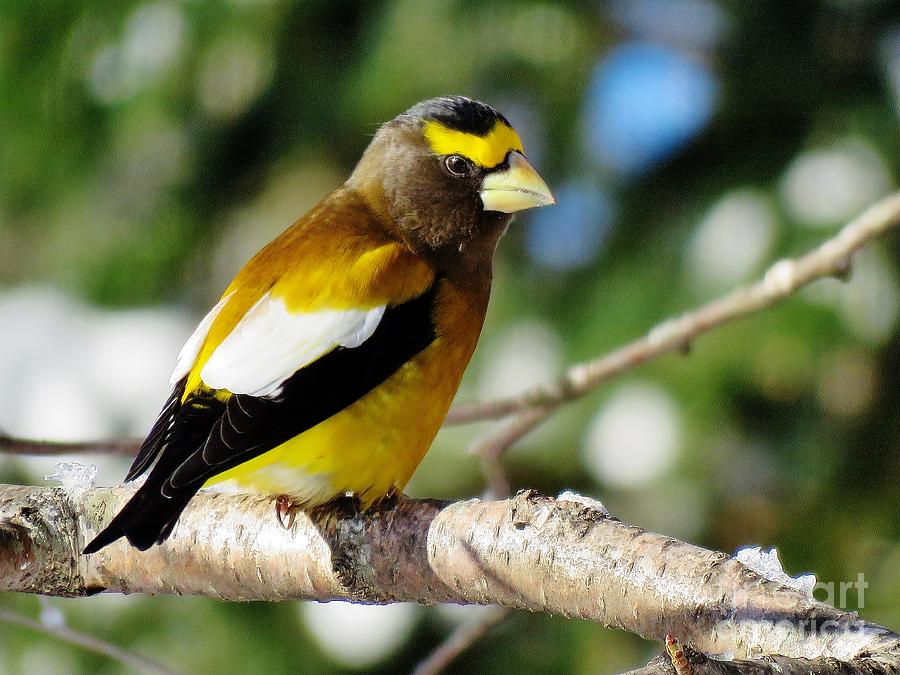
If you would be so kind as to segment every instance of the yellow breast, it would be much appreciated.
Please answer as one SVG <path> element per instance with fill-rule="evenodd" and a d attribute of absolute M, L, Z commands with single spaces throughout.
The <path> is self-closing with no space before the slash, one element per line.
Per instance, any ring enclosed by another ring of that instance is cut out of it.
<path fill-rule="evenodd" d="M 402 490 L 430 446 L 449 408 L 477 342 L 484 316 L 484 303 L 445 281 L 441 281 L 436 301 L 435 317 L 436 339 L 423 351 L 404 365 L 387 380 L 348 408 L 270 451 L 212 479 L 209 484 L 232 480 L 244 488 L 267 493 L 285 493 L 309 505 L 319 504 L 348 492 L 356 493 L 365 507 L 375 503 L 390 492 Z"/>

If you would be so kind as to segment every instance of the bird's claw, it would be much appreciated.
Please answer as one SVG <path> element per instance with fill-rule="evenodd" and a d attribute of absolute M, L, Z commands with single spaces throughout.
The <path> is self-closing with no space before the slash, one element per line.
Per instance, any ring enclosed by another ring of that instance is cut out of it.
<path fill-rule="evenodd" d="M 300 508 L 299 505 L 295 504 L 288 495 L 278 495 L 275 501 L 275 512 L 277 520 L 283 529 L 288 530 L 292 528 L 295 521 L 297 512 Z"/>

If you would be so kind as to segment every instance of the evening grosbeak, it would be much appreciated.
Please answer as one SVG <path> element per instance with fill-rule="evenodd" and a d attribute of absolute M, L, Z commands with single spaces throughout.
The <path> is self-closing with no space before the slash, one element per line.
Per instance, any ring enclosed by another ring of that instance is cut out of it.
<path fill-rule="evenodd" d="M 142 551 L 167 539 L 186 505 L 201 487 L 228 481 L 245 490 L 280 495 L 293 506 L 312 507 L 350 493 L 367 509 L 386 496 L 401 492 L 432 442 L 446 414 L 478 340 L 489 299 L 494 251 L 514 211 L 555 203 L 551 191 L 525 159 L 520 138 L 505 117 L 487 105 L 462 97 L 442 97 L 419 103 L 380 128 L 348 180 L 253 257 L 238 274 L 183 347 L 171 378 L 172 392 L 126 475 L 127 482 L 150 470 L 145 482 L 105 529 L 84 549 L 91 554 L 121 537 Z"/>

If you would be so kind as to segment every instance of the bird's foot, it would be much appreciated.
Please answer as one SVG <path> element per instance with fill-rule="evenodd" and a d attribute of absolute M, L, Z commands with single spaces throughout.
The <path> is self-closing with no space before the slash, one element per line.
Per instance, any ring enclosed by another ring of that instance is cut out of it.
<path fill-rule="evenodd" d="M 301 510 L 301 506 L 293 501 L 289 495 L 281 494 L 276 497 L 275 502 L 275 512 L 277 520 L 284 530 L 290 530 L 295 522 L 297 512 Z"/>

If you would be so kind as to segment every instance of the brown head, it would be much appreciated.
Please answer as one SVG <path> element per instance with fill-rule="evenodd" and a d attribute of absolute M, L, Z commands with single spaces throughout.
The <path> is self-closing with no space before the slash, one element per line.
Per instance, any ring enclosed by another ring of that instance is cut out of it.
<path fill-rule="evenodd" d="M 360 192 L 398 237 L 414 251 L 444 269 L 490 263 L 498 241 L 515 211 L 555 203 L 551 191 L 526 160 L 520 138 L 504 116 L 487 105 L 464 97 L 455 96 L 437 98 L 419 103 L 381 127 L 365 152 L 347 184 Z"/>

